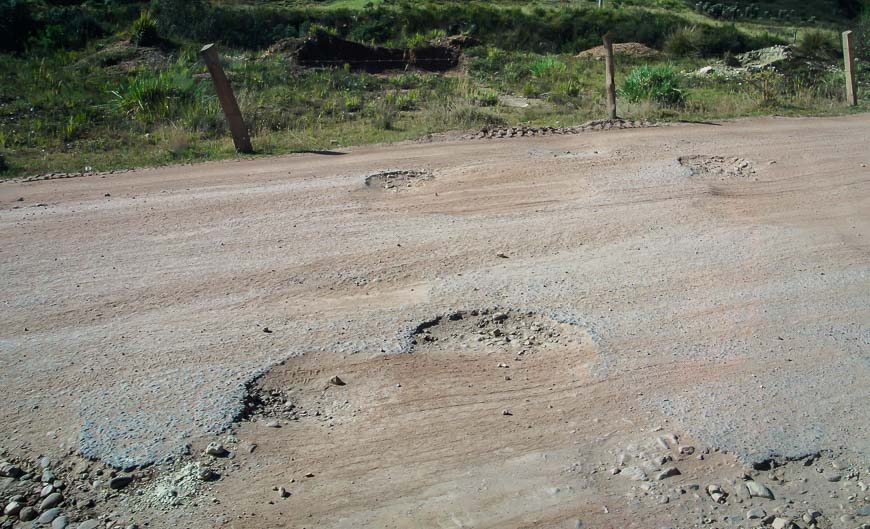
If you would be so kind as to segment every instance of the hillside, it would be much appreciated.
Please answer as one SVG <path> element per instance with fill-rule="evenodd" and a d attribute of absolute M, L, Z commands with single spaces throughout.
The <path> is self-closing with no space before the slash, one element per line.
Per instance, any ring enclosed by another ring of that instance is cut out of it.
<path fill-rule="evenodd" d="M 574 58 L 577 53 L 600 44 L 600 35 L 611 30 L 618 42 L 635 42 L 665 52 L 656 60 L 627 56 L 619 61 L 620 80 L 644 64 L 659 68 L 675 91 L 663 99 L 644 87 L 639 93 L 626 92 L 620 114 L 630 119 L 708 119 L 770 113 L 814 114 L 844 111 L 837 57 L 839 31 L 856 25 L 861 3 L 855 0 L 736 2 L 684 2 L 677 0 L 606 0 L 603 10 L 590 0 L 431 2 L 338 0 L 334 1 L 189 1 L 173 0 L 97 2 L 5 0 L 0 7 L 0 174 L 13 175 L 46 172 L 79 172 L 233 156 L 223 118 L 197 51 L 205 42 L 218 42 L 259 153 L 273 153 L 412 138 L 443 131 L 522 123 L 549 126 L 576 124 L 602 115 L 603 71 L 595 60 Z M 314 35 L 331 35 L 366 44 L 411 48 L 442 42 L 448 35 L 466 35 L 460 68 L 445 74 L 411 70 L 375 75 L 336 63 L 334 68 L 298 68 L 289 52 L 302 40 Z M 799 44 L 818 67 L 809 72 L 757 72 L 742 81 L 688 75 L 714 60 L 728 60 L 745 51 L 778 44 Z"/>

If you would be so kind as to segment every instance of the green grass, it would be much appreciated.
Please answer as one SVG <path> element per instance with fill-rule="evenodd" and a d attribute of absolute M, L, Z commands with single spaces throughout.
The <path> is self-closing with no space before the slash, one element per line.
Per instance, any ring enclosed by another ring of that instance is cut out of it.
<path fill-rule="evenodd" d="M 624 86 L 618 113 L 627 118 L 703 120 L 765 114 L 820 115 L 850 111 L 843 104 L 842 79 L 836 72 L 758 75 L 739 82 L 683 75 L 708 63 L 700 55 L 718 56 L 735 42 L 746 48 L 793 31 L 753 21 L 732 26 L 704 18 L 681 0 L 623 1 L 599 12 L 589 0 L 522 2 L 473 2 L 425 5 L 385 1 L 368 6 L 355 0 L 342 2 L 218 2 L 218 14 L 207 31 L 228 30 L 232 41 L 252 34 L 263 43 L 221 47 L 225 65 L 259 154 L 274 154 L 347 145 L 402 140 L 450 130 L 522 123 L 551 126 L 574 124 L 604 116 L 604 68 L 601 62 L 574 58 L 575 52 L 597 44 L 603 27 L 614 27 L 626 37 L 661 47 L 674 31 L 697 31 L 686 50 L 655 63 L 626 57 L 617 60 L 617 81 Z M 200 42 L 168 32 L 160 11 L 141 17 L 143 3 L 131 3 L 110 17 L 88 6 L 87 10 L 113 35 L 90 39 L 84 45 L 53 49 L 45 37 L 34 36 L 26 52 L 0 53 L 0 130 L 0 174 L 11 175 L 64 171 L 101 170 L 235 157 L 224 119 L 205 69 L 197 55 Z M 281 57 L 262 58 L 262 48 L 276 38 L 311 31 L 313 21 L 341 34 L 368 35 L 377 43 L 418 44 L 466 29 L 484 43 L 467 51 L 463 71 L 448 75 L 414 72 L 373 75 L 345 69 L 296 70 Z M 801 45 L 829 52 L 834 30 L 801 28 Z M 669 71 L 664 91 L 630 91 L 629 81 L 643 81 L 643 73 Z M 160 30 L 160 48 L 137 48 L 125 42 L 133 34 L 151 31 L 153 20 Z M 530 97 L 532 105 L 524 109 L 500 105 L 500 96 Z M 198 9 L 195 2 L 181 2 L 178 9 Z M 681 101 L 675 101 L 671 88 L 679 90 Z"/>

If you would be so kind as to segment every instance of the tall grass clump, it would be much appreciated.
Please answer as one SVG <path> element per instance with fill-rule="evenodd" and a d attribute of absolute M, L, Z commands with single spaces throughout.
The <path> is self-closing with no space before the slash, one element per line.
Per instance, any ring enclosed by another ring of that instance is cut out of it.
<path fill-rule="evenodd" d="M 159 37 L 157 24 L 148 11 L 143 11 L 138 18 L 133 24 L 131 28 L 131 42 L 138 46 L 153 46 L 159 43 Z"/>
<path fill-rule="evenodd" d="M 655 66 L 643 65 L 632 70 L 625 79 L 621 88 L 621 95 L 631 102 L 650 101 L 664 105 L 675 106 L 683 103 L 684 97 L 679 78 L 671 66 Z"/>
<path fill-rule="evenodd" d="M 154 123 L 179 117 L 187 107 L 197 104 L 201 93 L 201 87 L 188 71 L 180 68 L 174 68 L 157 72 L 142 70 L 116 90 L 111 91 L 114 101 L 114 107 L 116 111 L 128 117 L 135 118 L 147 123 Z"/>

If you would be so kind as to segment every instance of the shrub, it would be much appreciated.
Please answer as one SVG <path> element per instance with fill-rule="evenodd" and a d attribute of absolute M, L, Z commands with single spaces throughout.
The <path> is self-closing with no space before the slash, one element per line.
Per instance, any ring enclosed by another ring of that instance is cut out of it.
<path fill-rule="evenodd" d="M 37 24 L 30 3 L 20 0 L 0 0 L 0 51 L 22 51 L 31 36 L 37 28 Z"/>
<path fill-rule="evenodd" d="M 133 24 L 131 28 L 131 42 L 139 46 L 153 46 L 159 43 L 159 37 L 157 23 L 147 11 L 143 11 L 138 18 Z"/>
<path fill-rule="evenodd" d="M 117 90 L 110 93 L 115 97 L 114 105 L 117 111 L 129 117 L 134 117 L 148 123 L 152 123 L 180 116 L 185 107 L 195 103 L 199 97 L 200 87 L 187 71 L 182 69 L 171 69 L 156 73 L 149 71 L 141 71 Z"/>
<path fill-rule="evenodd" d="M 679 77 L 670 66 L 653 66 L 645 65 L 633 69 L 626 78 L 621 89 L 621 95 L 631 102 L 646 101 L 652 101 L 666 105 L 677 105 L 683 103 L 683 93 L 680 87 Z"/>
<path fill-rule="evenodd" d="M 2 173 L 8 170 L 9 168 L 4 156 L 3 153 L 0 153 L 0 173 Z"/>
<path fill-rule="evenodd" d="M 828 35 L 821 31 L 817 30 L 812 30 L 803 34 L 800 41 L 799 46 L 800 51 L 809 55 L 829 55 L 837 52 L 836 45 Z"/>
<path fill-rule="evenodd" d="M 677 29 L 666 38 L 664 45 L 665 52 L 671 55 L 681 57 L 694 55 L 699 52 L 700 30 L 694 26 L 685 26 Z"/>

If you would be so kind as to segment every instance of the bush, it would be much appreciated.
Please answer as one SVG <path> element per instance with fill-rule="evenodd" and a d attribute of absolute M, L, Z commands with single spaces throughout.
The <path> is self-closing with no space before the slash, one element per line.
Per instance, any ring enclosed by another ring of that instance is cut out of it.
<path fill-rule="evenodd" d="M 621 90 L 621 95 L 631 102 L 646 101 L 653 101 L 665 105 L 680 105 L 683 101 L 683 93 L 680 87 L 679 77 L 670 66 L 653 66 L 645 65 L 633 69 L 624 81 Z"/>
<path fill-rule="evenodd" d="M 159 37 L 157 23 L 147 11 L 143 11 L 138 19 L 133 24 L 131 28 L 131 42 L 139 46 L 153 46 L 159 43 Z"/>
<path fill-rule="evenodd" d="M 0 51 L 11 51 L 15 52 L 22 51 L 30 38 L 37 28 L 37 24 L 30 4 L 21 0 L 0 0 Z"/>
<path fill-rule="evenodd" d="M 813 30 L 807 32 L 802 35 L 799 45 L 799 50 L 808 55 L 831 55 L 837 53 L 837 48 L 835 42 L 824 32 L 817 30 Z"/>
<path fill-rule="evenodd" d="M 699 52 L 700 30 L 694 26 L 685 26 L 677 29 L 666 38 L 664 45 L 664 51 L 669 54 L 675 56 L 682 57 L 694 55 Z"/>
<path fill-rule="evenodd" d="M 120 113 L 147 123 L 154 123 L 175 118 L 181 116 L 185 108 L 197 103 L 200 93 L 200 87 L 187 70 L 176 68 L 155 73 L 150 71 L 141 71 L 117 90 L 110 93 L 115 97 L 114 108 Z"/>

